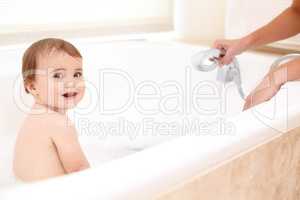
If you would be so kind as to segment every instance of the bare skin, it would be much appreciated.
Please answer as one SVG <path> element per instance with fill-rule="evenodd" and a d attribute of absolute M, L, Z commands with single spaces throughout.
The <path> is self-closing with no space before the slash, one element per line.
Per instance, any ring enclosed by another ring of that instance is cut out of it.
<path fill-rule="evenodd" d="M 76 130 L 66 116 L 55 112 L 49 113 L 37 114 L 39 115 L 31 114 L 27 117 L 19 133 L 16 145 L 15 151 L 14 170 L 18 178 L 24 181 L 31 181 L 40 180 L 82 170 L 89 167 L 88 163 L 80 147 L 77 137 Z M 34 108 L 44 109 L 39 105 L 35 105 Z"/>
<path fill-rule="evenodd" d="M 225 49 L 226 53 L 224 57 L 220 58 L 219 61 L 220 65 L 229 64 L 235 56 L 240 54 L 246 50 L 287 38 L 294 36 L 300 32 L 300 0 L 294 0 L 291 6 L 285 10 L 278 16 L 268 24 L 264 26 L 250 34 L 238 39 L 230 40 L 220 39 L 222 40 L 216 40 L 213 46 L 219 49 Z M 270 99 L 277 93 L 281 86 L 288 81 L 292 81 L 300 79 L 300 63 L 299 58 L 295 60 L 287 63 L 278 68 L 274 71 L 270 71 L 263 79 L 255 89 L 247 96 L 243 111 L 246 110 L 253 106 L 257 105 Z M 280 80 L 276 82 L 272 82 L 273 79 Z"/>
<path fill-rule="evenodd" d="M 282 65 L 274 70 L 270 70 L 270 71 L 263 79 L 257 87 L 247 96 L 246 101 L 244 105 L 243 110 L 246 110 L 254 106 L 269 100 L 278 92 L 282 85 L 289 81 L 299 81 L 300 79 L 300 59 L 294 59 Z"/>
<path fill-rule="evenodd" d="M 15 147 L 15 152 L 13 166 L 14 173 L 18 179 L 27 182 L 36 181 L 71 173 L 86 169 L 90 167 L 88 162 L 82 150 L 78 141 L 75 126 L 67 119 L 66 111 L 74 106 L 81 100 L 84 91 L 82 84 L 79 86 L 83 79 L 78 75 L 82 64 L 81 59 L 75 59 L 61 52 L 54 52 L 54 53 L 40 57 L 38 69 L 46 69 L 48 73 L 42 76 L 37 76 L 35 82 L 28 85 L 27 88 L 34 97 L 35 101 L 31 113 L 29 113 L 23 124 L 18 135 Z M 76 91 L 76 96 L 72 97 L 63 97 L 67 90 L 67 93 Z M 50 94 L 53 99 L 46 96 L 49 89 L 54 92 Z"/>

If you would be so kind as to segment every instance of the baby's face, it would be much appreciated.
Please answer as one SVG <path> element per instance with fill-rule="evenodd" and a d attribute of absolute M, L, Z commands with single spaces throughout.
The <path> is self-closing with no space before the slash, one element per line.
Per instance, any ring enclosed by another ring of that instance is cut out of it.
<path fill-rule="evenodd" d="M 36 77 L 34 82 L 34 86 L 36 90 L 36 100 L 45 105 L 51 108 L 66 111 L 66 110 L 74 107 L 83 97 L 85 88 L 84 83 L 82 72 L 82 59 L 73 57 L 64 52 L 52 51 L 51 53 L 45 54 L 40 56 L 38 60 L 36 73 Z"/>

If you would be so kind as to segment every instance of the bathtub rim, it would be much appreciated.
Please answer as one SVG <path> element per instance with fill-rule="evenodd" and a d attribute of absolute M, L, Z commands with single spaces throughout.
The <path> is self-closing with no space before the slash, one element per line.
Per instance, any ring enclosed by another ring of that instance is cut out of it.
<path fill-rule="evenodd" d="M 256 128 L 255 134 L 251 129 L 247 129 L 243 132 L 243 136 L 250 136 L 254 140 L 249 142 L 248 137 L 243 138 L 248 145 L 239 145 L 236 149 L 223 143 L 223 148 L 232 148 L 226 150 L 218 147 L 218 151 L 212 152 L 207 151 L 201 154 L 197 160 L 189 159 L 176 155 L 170 164 L 163 169 L 155 167 L 149 170 L 149 163 L 157 163 L 161 162 L 156 155 L 158 155 L 162 158 L 166 158 L 174 153 L 170 148 L 178 149 L 178 145 L 184 145 L 192 143 L 194 138 L 177 138 L 168 142 L 163 143 L 125 157 L 111 161 L 95 168 L 66 176 L 30 184 L 2 189 L 2 200 L 11 199 L 14 197 L 24 197 L 29 194 L 31 199 L 39 199 L 42 195 L 45 199 L 45 195 L 48 191 L 47 199 L 60 198 L 65 195 L 66 198 L 70 194 L 79 199 L 86 198 L 88 193 L 91 199 L 96 198 L 118 199 L 122 196 L 122 199 L 150 199 L 169 191 L 196 175 L 198 176 L 207 174 L 208 172 L 225 163 L 250 151 L 259 146 L 269 142 L 285 133 L 275 131 L 271 131 L 270 129 L 262 125 Z M 289 121 L 291 125 L 285 132 L 298 127 L 297 118 L 300 117 L 300 106 L 294 105 L 289 108 Z M 255 124 L 250 110 L 232 117 L 238 123 L 247 122 L 248 125 L 254 127 Z M 181 173 L 183 163 L 194 163 L 194 169 L 186 169 L 186 174 Z M 89 185 L 93 179 L 95 186 L 81 188 L 83 185 Z M 49 192 L 65 189 L 64 194 L 58 194 L 55 192 Z M 119 165 L 125 167 L 125 171 L 120 171 Z M 137 161 L 143 161 L 146 156 L 148 164 Z M 279 120 L 275 121 L 277 125 L 281 123 L 282 116 Z M 208 158 L 213 159 L 213 162 L 205 162 Z M 138 166 L 139 168 L 131 170 L 132 166 Z M 218 156 L 226 151 L 227 155 Z M 133 175 L 137 176 L 136 180 L 132 180 Z M 107 188 L 105 190 L 99 191 L 99 188 Z M 118 180 L 122 182 L 117 185 L 115 184 Z M 259 135 L 265 137 L 254 137 Z M 37 189 L 41 190 L 37 194 Z M 193 143 L 194 146 L 199 143 Z M 181 162 L 177 161 L 181 158 Z M 115 170 L 119 170 L 117 174 Z"/>

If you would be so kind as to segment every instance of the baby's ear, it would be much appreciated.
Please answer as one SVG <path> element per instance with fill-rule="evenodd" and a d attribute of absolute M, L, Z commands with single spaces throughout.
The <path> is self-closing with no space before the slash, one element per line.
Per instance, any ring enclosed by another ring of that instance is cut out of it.
<path fill-rule="evenodd" d="M 33 95 L 33 96 L 37 96 L 38 95 L 34 82 L 28 82 L 25 86 L 25 88 L 26 92 L 27 92 Z"/>

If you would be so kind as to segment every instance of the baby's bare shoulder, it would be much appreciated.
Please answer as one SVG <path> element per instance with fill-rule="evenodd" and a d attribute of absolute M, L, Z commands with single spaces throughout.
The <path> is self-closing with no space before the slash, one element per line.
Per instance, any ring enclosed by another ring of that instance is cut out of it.
<path fill-rule="evenodd" d="M 67 116 L 55 113 L 42 113 L 44 114 L 34 115 L 29 115 L 26 120 L 26 123 L 30 125 L 30 126 L 40 130 L 48 134 L 53 136 L 62 133 L 69 132 L 74 132 L 75 130 L 74 126 Z"/>

